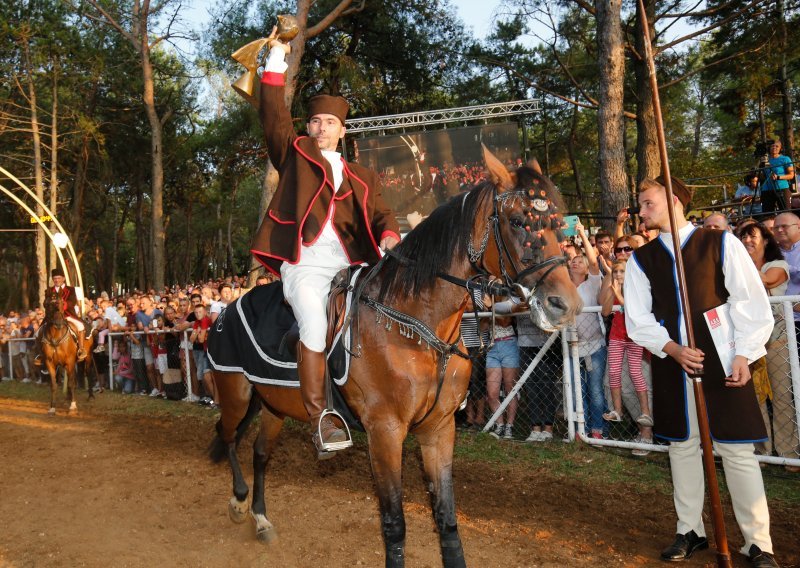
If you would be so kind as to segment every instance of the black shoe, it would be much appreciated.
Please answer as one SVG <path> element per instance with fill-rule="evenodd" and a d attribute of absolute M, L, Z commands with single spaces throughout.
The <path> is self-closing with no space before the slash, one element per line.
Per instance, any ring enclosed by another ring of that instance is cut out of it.
<path fill-rule="evenodd" d="M 757 545 L 753 544 L 749 550 L 749 560 L 753 567 L 758 568 L 779 568 L 778 564 L 775 560 L 773 555 L 762 551 Z"/>
<path fill-rule="evenodd" d="M 708 548 L 708 541 L 706 537 L 699 537 L 693 530 L 685 535 L 677 534 L 675 542 L 661 553 L 661 560 L 676 562 L 689 559 L 696 550 L 703 550 Z"/>

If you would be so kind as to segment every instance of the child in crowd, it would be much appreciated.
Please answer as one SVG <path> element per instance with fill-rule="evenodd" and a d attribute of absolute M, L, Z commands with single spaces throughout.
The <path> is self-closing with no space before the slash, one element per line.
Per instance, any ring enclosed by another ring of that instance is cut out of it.
<path fill-rule="evenodd" d="M 212 373 L 207 356 L 207 343 L 208 331 L 211 326 L 211 319 L 206 313 L 206 308 L 202 303 L 198 303 L 194 308 L 195 321 L 192 324 L 192 331 L 189 339 L 193 344 L 193 355 L 197 371 L 198 379 L 202 380 L 206 391 L 209 396 L 204 400 L 200 401 L 212 407 L 216 406 L 217 395 Z"/>
<path fill-rule="evenodd" d="M 116 373 L 114 377 L 114 381 L 118 388 L 121 388 L 123 394 L 130 394 L 134 392 L 135 386 L 135 377 L 131 355 L 128 349 L 128 342 L 124 340 L 117 342 L 117 366 Z"/>
<path fill-rule="evenodd" d="M 622 393 L 621 382 L 623 361 L 626 355 L 630 374 L 640 406 L 640 415 L 635 419 L 640 428 L 640 442 L 647 443 L 653 441 L 649 429 L 653 426 L 648 397 L 648 386 L 642 372 L 641 364 L 643 353 L 643 348 L 631 341 L 627 334 L 625 326 L 623 287 L 627 260 L 621 259 L 613 262 L 610 273 L 606 276 L 600 295 L 602 315 L 607 316 L 612 313 L 613 306 L 620 306 L 621 310 L 613 313 L 608 348 L 608 356 L 609 384 L 613 406 L 613 410 L 602 415 L 605 420 L 619 423 L 622 419 Z M 643 428 L 648 430 L 642 432 Z"/>

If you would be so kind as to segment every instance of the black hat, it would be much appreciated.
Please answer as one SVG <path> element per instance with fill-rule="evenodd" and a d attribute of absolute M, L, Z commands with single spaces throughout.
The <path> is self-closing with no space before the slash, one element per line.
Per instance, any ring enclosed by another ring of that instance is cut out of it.
<path fill-rule="evenodd" d="M 62 269 L 60 268 L 53 268 L 51 272 L 51 277 L 62 276 L 60 277 L 65 277 L 65 275 Z"/>
<path fill-rule="evenodd" d="M 308 117 L 309 121 L 313 117 L 319 114 L 330 114 L 337 117 L 344 125 L 349 109 L 349 104 L 342 96 L 318 95 L 313 97 L 309 100 L 308 111 Z"/>

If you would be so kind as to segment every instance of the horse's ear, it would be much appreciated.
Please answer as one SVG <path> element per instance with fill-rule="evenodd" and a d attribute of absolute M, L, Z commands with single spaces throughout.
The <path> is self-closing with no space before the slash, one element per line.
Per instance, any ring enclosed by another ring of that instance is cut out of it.
<path fill-rule="evenodd" d="M 529 167 L 533 170 L 540 175 L 544 175 L 541 167 L 538 161 L 535 157 L 533 157 L 528 161 L 527 166 Z"/>
<path fill-rule="evenodd" d="M 482 142 L 482 150 L 485 163 L 489 172 L 490 180 L 500 189 L 508 190 L 514 187 L 515 183 L 514 177 L 507 169 L 489 150 Z"/>

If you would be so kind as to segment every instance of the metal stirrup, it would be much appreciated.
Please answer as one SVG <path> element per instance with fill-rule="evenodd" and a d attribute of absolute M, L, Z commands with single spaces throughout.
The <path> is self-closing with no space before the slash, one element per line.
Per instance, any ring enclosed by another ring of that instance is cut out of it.
<path fill-rule="evenodd" d="M 315 441 L 318 441 L 318 449 L 323 452 L 333 452 L 349 448 L 353 445 L 351 433 L 346 421 L 332 406 L 332 389 L 330 375 L 327 363 L 327 351 L 326 353 L 325 376 L 325 390 L 326 408 L 321 414 L 318 421 Z M 343 426 L 342 430 L 346 435 L 346 439 L 339 442 L 323 442 L 322 429 L 323 419 L 327 417 L 339 418 Z"/>

